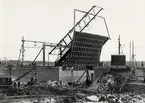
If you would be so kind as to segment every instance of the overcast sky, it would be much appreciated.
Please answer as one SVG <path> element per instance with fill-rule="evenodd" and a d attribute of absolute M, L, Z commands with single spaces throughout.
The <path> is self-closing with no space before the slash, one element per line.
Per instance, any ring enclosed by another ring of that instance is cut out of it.
<path fill-rule="evenodd" d="M 135 46 L 136 60 L 140 61 L 145 60 L 145 4 L 145 0 L 0 0 L 0 59 L 8 58 L 9 59 L 18 59 L 19 50 L 21 45 L 21 40 L 22 36 L 29 40 L 36 40 L 45 41 L 49 42 L 56 43 L 72 28 L 73 24 L 73 10 L 78 9 L 87 11 L 94 5 L 104 8 L 100 15 L 105 17 L 107 22 L 111 38 L 104 46 L 102 51 L 101 58 L 102 61 L 110 60 L 110 54 L 117 54 L 117 43 L 118 35 L 122 36 L 121 37 L 121 42 L 123 46 L 123 51 L 127 56 L 127 60 L 129 57 L 129 41 L 135 41 Z M 40 50 L 26 50 L 25 57 L 26 60 L 33 60 L 38 52 Z M 96 22 L 95 22 L 97 25 L 102 25 Z M 97 26 L 96 29 L 97 31 Z M 100 29 L 103 30 L 105 29 Z"/>

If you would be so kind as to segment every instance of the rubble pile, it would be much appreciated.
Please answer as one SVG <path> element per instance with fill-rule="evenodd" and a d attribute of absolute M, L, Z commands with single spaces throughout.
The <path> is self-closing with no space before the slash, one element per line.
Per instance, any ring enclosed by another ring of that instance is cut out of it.
<path fill-rule="evenodd" d="M 86 89 L 84 90 L 88 92 L 103 93 L 112 92 L 117 84 L 116 78 L 113 76 L 109 74 L 106 74 L 102 76 L 97 79 L 93 82 L 91 86 Z"/>
<path fill-rule="evenodd" d="M 44 87 L 40 86 L 30 86 L 32 87 L 28 86 L 26 87 L 25 87 L 21 89 L 7 89 L 9 90 L 2 92 L 8 96 L 13 96 L 26 95 L 40 95 L 38 94 L 42 95 L 40 94 L 47 95 L 55 95 L 55 93 L 51 92 L 45 87 L 43 86 Z"/>
<path fill-rule="evenodd" d="M 24 85 L 19 89 L 12 89 L 7 91 L 7 95 L 13 96 L 24 95 L 39 95 L 44 94 L 42 95 L 47 95 L 54 98 L 43 98 L 42 97 L 41 102 L 35 102 L 38 103 L 145 103 L 145 94 L 139 94 L 131 92 L 117 93 L 116 92 L 112 93 L 110 89 L 114 90 L 113 89 L 117 84 L 116 78 L 110 74 L 105 74 L 96 81 L 94 81 L 96 85 L 95 92 L 91 93 L 91 92 L 86 93 L 82 90 L 84 89 L 77 89 L 77 91 L 73 90 L 69 87 L 68 83 L 64 83 L 56 81 L 52 82 L 51 81 L 38 83 L 39 84 L 28 86 L 29 85 Z"/>
<path fill-rule="evenodd" d="M 126 73 L 117 73 L 111 72 L 113 73 L 107 73 L 101 76 L 93 82 L 91 86 L 85 86 L 86 84 L 85 82 L 80 84 L 71 83 L 67 82 L 55 81 L 40 82 L 36 84 L 32 85 L 21 85 L 21 87 L 19 88 L 10 88 L 3 92 L 3 94 L 5 94 L 8 96 L 31 95 L 29 96 L 38 95 L 46 95 L 50 97 L 53 97 L 53 103 L 145 103 L 145 89 L 143 88 L 137 90 L 139 91 L 135 91 L 131 90 L 130 86 L 127 85 L 127 83 L 124 86 L 123 90 L 119 91 L 120 88 L 128 74 Z M 132 80 L 132 79 L 129 78 L 127 82 L 128 82 Z M 49 101 L 51 100 L 49 97 Z M 133 75 L 132 78 L 134 78 Z M 47 102 L 50 103 L 52 102 Z"/>
<path fill-rule="evenodd" d="M 127 94 L 96 94 L 90 95 L 82 94 L 78 94 L 73 97 L 74 96 L 70 97 L 56 97 L 58 96 L 51 98 L 46 98 L 48 97 L 42 98 L 38 98 L 28 101 L 27 99 L 27 102 L 23 102 L 24 101 L 26 100 L 20 101 L 24 103 L 145 103 L 145 95 L 137 95 L 130 93 Z M 10 103 L 20 103 L 20 102 L 9 102 Z M 8 103 L 6 102 L 0 102 L 3 103 Z"/>
<path fill-rule="evenodd" d="M 103 77 L 98 80 L 98 92 L 102 92 L 101 93 L 109 90 L 110 91 L 113 89 L 116 83 L 115 79 L 112 75 L 108 74 L 107 74 L 103 76 L 101 76 Z"/>
<path fill-rule="evenodd" d="M 68 94 L 69 92 L 69 86 L 65 83 L 60 82 L 56 81 L 52 82 L 50 81 L 48 82 L 41 82 L 34 85 L 28 85 L 24 84 L 26 85 L 21 85 L 20 88 L 16 88 L 12 87 L 13 88 L 7 88 L 6 90 L 2 91 L 2 93 L 8 95 L 6 96 L 11 96 L 26 95 L 51 95 L 49 96 L 58 94 L 62 95 L 60 94 Z"/>
<path fill-rule="evenodd" d="M 79 96 L 77 93 L 77 95 L 70 97 L 63 97 L 47 99 L 46 98 L 44 99 L 38 100 L 40 101 L 35 103 L 145 103 L 145 98 L 144 98 L 145 96 L 136 95 L 132 94 L 98 94 L 90 95 L 82 94 L 84 95 L 79 94 Z"/>
<path fill-rule="evenodd" d="M 130 76 L 127 80 L 127 81 L 125 83 L 126 76 L 127 78 L 128 74 L 127 72 L 123 73 L 112 72 L 104 74 L 101 76 L 97 78 L 99 79 L 97 79 L 93 82 L 91 86 L 84 90 L 88 92 L 104 93 L 108 93 L 117 92 L 115 93 L 124 92 L 131 92 L 129 91 L 133 92 L 137 90 L 132 90 L 132 89 L 128 84 L 131 82 L 136 80 L 135 77 L 136 76 L 130 75 Z M 121 90 L 120 92 L 120 89 L 121 87 L 124 82 L 125 84 Z"/>
<path fill-rule="evenodd" d="M 89 96 L 85 98 L 83 103 L 145 103 L 145 98 L 143 96 L 130 94 L 100 94 L 102 95 L 99 94 L 97 95 L 95 95 Z"/>

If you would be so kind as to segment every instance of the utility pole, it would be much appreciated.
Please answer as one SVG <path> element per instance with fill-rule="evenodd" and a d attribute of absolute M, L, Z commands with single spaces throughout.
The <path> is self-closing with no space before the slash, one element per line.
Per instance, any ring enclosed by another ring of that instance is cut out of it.
<path fill-rule="evenodd" d="M 23 67 L 24 59 L 24 51 L 25 53 L 24 44 L 24 35 L 22 38 L 22 51 L 21 49 L 22 55 L 22 65 Z"/>
<path fill-rule="evenodd" d="M 17 66 L 20 66 L 20 63 L 21 59 L 20 61 L 21 55 L 21 48 L 22 48 L 21 46 L 18 59 Z"/>
<path fill-rule="evenodd" d="M 9 77 L 11 77 L 11 75 L 12 65 L 9 65 Z"/>
<path fill-rule="evenodd" d="M 48 67 L 49 65 L 49 52 L 48 54 Z"/>
<path fill-rule="evenodd" d="M 45 43 L 43 43 L 43 65 L 45 68 Z"/>
<path fill-rule="evenodd" d="M 120 40 L 120 36 L 119 34 L 118 41 L 118 53 L 120 56 L 120 45 L 121 47 Z"/>
<path fill-rule="evenodd" d="M 130 54 L 129 52 L 130 58 L 129 56 L 130 62 L 130 66 L 132 66 L 131 61 L 132 56 L 131 51 L 131 41 L 130 43 Z"/>
<path fill-rule="evenodd" d="M 132 40 L 132 67 L 134 67 L 134 58 L 135 60 L 134 55 L 135 57 L 134 52 L 134 42 Z"/>
<path fill-rule="evenodd" d="M 35 68 L 35 83 L 37 83 L 37 71 L 36 64 L 34 68 Z"/>

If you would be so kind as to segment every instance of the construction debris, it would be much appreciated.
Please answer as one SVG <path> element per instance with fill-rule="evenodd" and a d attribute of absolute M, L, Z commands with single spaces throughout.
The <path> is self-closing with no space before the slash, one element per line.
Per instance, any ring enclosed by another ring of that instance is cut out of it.
<path fill-rule="evenodd" d="M 129 94 L 98 94 L 85 96 L 84 98 L 79 98 L 78 95 L 77 95 L 73 97 L 61 96 L 50 97 L 52 98 L 48 97 L 44 97 L 40 98 L 40 97 L 31 99 L 30 101 L 29 99 L 29 102 L 28 101 L 28 99 L 24 100 L 26 99 L 23 98 L 23 102 L 21 99 L 21 102 L 25 103 L 141 103 L 145 103 L 145 95 L 139 95 L 131 94 L 127 93 Z M 8 102 L 11 103 L 21 103 L 17 101 L 18 102 Z M 6 102 L 0 102 L 3 103 L 8 103 Z M 25 102 L 26 100 L 27 100 L 27 102 Z"/>
<path fill-rule="evenodd" d="M 50 97 L 54 97 L 53 98 L 49 98 L 46 100 L 45 101 L 43 97 L 41 97 L 42 101 L 41 99 L 42 102 L 32 102 L 35 103 L 60 103 L 74 103 L 78 102 L 85 103 L 128 103 L 141 103 L 145 102 L 144 96 L 145 97 L 144 92 L 145 94 L 144 88 L 141 88 L 137 90 L 132 90 L 129 84 L 132 79 L 130 79 L 135 77 L 131 76 L 131 78 L 129 78 L 127 82 L 123 87 L 122 91 L 119 91 L 120 88 L 126 77 L 127 73 L 123 73 L 109 72 L 99 77 L 90 85 L 86 86 L 87 84 L 86 82 L 82 83 L 78 83 L 80 84 L 74 82 L 72 83 L 68 82 L 54 81 L 40 82 L 36 84 L 30 85 L 28 84 L 22 85 L 18 88 L 13 88 L 15 87 L 9 88 L 8 87 L 5 91 L 1 91 L 1 94 L 3 94 L 0 99 L 4 99 L 6 95 L 7 96 L 25 96 L 36 97 L 38 96 L 40 100 L 39 94 L 40 95 L 45 95 Z"/>
<path fill-rule="evenodd" d="M 113 92 L 115 93 L 109 92 L 109 91 L 113 90 L 112 87 L 113 87 L 114 89 L 117 84 L 115 77 L 110 74 L 106 74 L 99 78 L 98 77 L 97 83 L 95 80 L 94 82 L 89 88 L 93 87 L 95 83 L 96 85 L 95 92 L 91 93 L 93 92 L 87 91 L 89 92 L 84 92 L 84 89 L 89 89 L 87 88 L 80 89 L 78 88 L 75 90 L 69 87 L 68 83 L 64 83 L 57 81 L 55 81 L 41 82 L 35 85 L 30 85 L 32 86 L 26 85 L 22 85 L 20 89 L 16 89 L 14 88 L 10 90 L 3 92 L 4 95 L 4 93 L 8 96 L 13 96 L 28 95 L 32 98 L 33 96 L 33 98 L 38 95 L 47 95 L 44 99 L 44 97 L 36 97 L 36 100 L 29 103 L 78 103 L 76 102 L 81 103 L 144 103 L 145 101 L 145 95 L 143 94 L 138 94 L 134 92 L 125 92 L 121 93 Z M 105 90 L 104 92 L 102 91 Z M 2 96 L 4 97 L 3 94 Z M 39 98 L 39 100 L 37 99 Z M 111 90 L 110 89 L 111 87 Z"/>
<path fill-rule="evenodd" d="M 93 95 L 92 96 L 88 96 L 87 99 L 94 102 L 98 102 L 99 100 L 99 98 L 97 96 Z"/>

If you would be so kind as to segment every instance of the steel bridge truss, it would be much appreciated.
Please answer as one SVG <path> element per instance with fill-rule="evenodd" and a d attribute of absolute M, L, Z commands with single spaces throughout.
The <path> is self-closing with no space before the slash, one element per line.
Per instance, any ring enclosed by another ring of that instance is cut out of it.
<path fill-rule="evenodd" d="M 86 12 L 87 11 L 77 10 L 79 9 L 74 9 L 74 27 L 71 29 L 70 30 L 60 41 L 49 53 L 49 55 L 53 55 L 55 52 L 55 51 L 59 45 L 65 45 L 64 47 L 60 48 L 59 56 L 58 57 L 56 61 L 55 62 L 57 66 L 57 62 L 60 61 L 62 60 L 60 59 L 64 59 L 64 56 L 66 60 L 68 58 L 69 58 L 72 44 L 73 42 L 73 36 L 76 30 L 78 32 L 82 32 L 87 28 L 88 28 L 91 22 L 93 22 L 93 20 L 97 17 L 102 18 L 104 20 L 106 28 L 109 38 L 110 38 L 109 32 L 108 29 L 105 18 L 97 15 L 103 10 L 103 8 L 95 6 L 93 6 L 90 10 Z M 77 22 L 76 21 L 76 11 L 79 12 L 83 13 L 84 14 L 82 18 Z M 67 57 L 65 57 L 66 55 Z"/>

